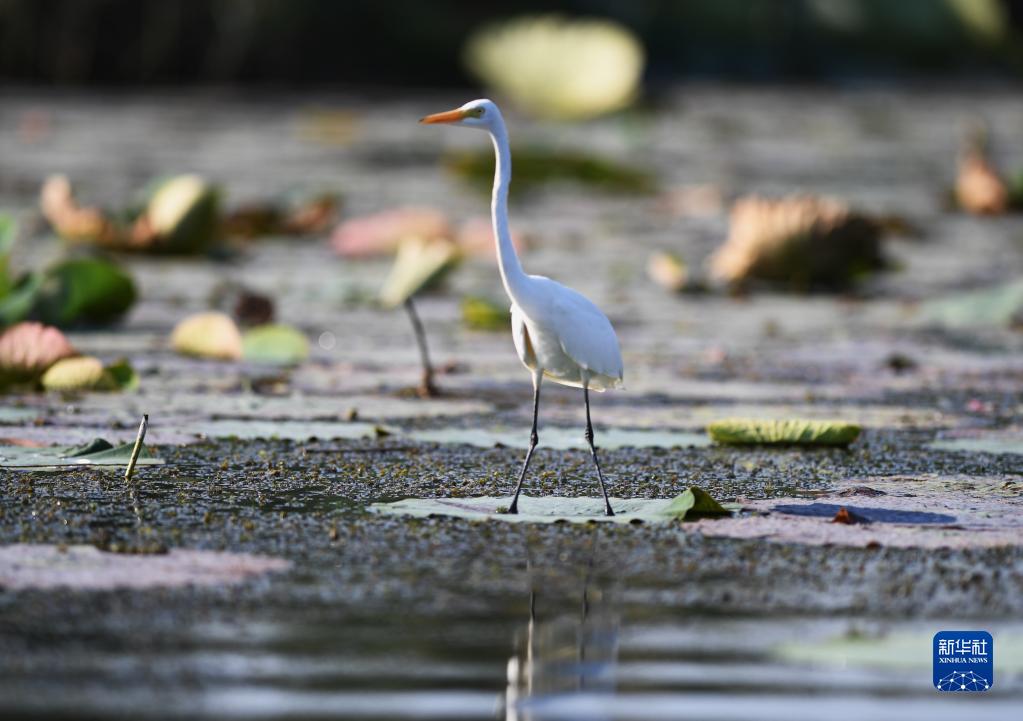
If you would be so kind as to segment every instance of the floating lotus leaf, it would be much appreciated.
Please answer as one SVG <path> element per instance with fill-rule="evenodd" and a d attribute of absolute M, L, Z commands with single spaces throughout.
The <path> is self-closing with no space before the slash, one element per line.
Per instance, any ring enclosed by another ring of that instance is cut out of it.
<path fill-rule="evenodd" d="M 76 447 L 48 447 L 38 448 L 18 446 L 0 446 L 0 467 L 51 467 L 62 468 L 85 465 L 124 466 L 129 462 L 135 442 L 115 446 L 103 439 L 97 438 L 87 444 Z M 154 456 L 147 446 L 143 445 L 136 465 L 156 465 L 163 464 L 164 460 Z"/>
<path fill-rule="evenodd" d="M 652 192 L 656 187 L 655 179 L 648 170 L 599 156 L 575 152 L 526 147 L 516 149 L 514 157 L 514 180 L 509 188 L 513 196 L 534 190 L 548 183 L 576 183 L 610 193 L 643 194 Z M 473 186 L 489 192 L 494 171 L 494 156 L 491 150 L 458 152 L 445 156 L 444 165 L 450 172 L 470 182 Z"/>
<path fill-rule="evenodd" d="M 0 335 L 0 387 L 8 383 L 34 381 L 48 368 L 62 359 L 74 356 L 78 354 L 65 336 L 56 328 L 33 322 L 23 322 L 9 328 Z"/>
<path fill-rule="evenodd" d="M 83 323 L 92 324 L 109 322 L 123 315 L 132 305 L 136 299 L 136 289 L 132 278 L 117 265 L 110 261 L 98 258 L 77 258 L 60 262 L 45 271 L 41 284 L 33 301 L 30 315 L 44 322 L 62 327 Z"/>
<path fill-rule="evenodd" d="M 499 497 L 408 499 L 390 503 L 375 503 L 368 510 L 379 513 L 417 517 L 445 516 L 473 520 L 490 520 L 514 523 L 605 522 L 624 524 L 649 523 L 668 523 L 699 518 L 729 515 L 739 508 L 734 503 L 724 507 L 698 486 L 693 486 L 672 499 L 635 499 L 611 498 L 610 502 L 615 512 L 614 516 L 604 516 L 604 499 L 594 497 L 520 496 L 517 515 L 506 513 L 512 497 Z"/>
<path fill-rule="evenodd" d="M 228 315 L 218 312 L 203 312 L 191 316 L 178 323 L 171 336 L 172 349 L 182 354 L 205 358 L 225 360 L 237 360 L 242 357 L 243 349 L 242 336 L 235 322 Z"/>
<path fill-rule="evenodd" d="M 523 17 L 489 26 L 473 35 L 466 46 L 465 61 L 470 70 L 498 94 L 511 100 L 518 108 L 537 117 L 567 120 L 591 118 L 621 109 L 632 103 L 638 95 L 645 59 L 641 42 L 628 30 L 615 22 L 599 19 L 568 20 L 554 16 Z"/>
<path fill-rule="evenodd" d="M 9 257 L 17 237 L 17 224 L 11 216 L 5 213 L 0 213 L 0 298 L 6 297 L 13 287 L 13 283 L 9 273 Z"/>
<path fill-rule="evenodd" d="M 986 326 L 1006 326 L 1018 323 L 1023 309 L 1023 281 L 1018 280 L 977 290 L 954 293 L 947 297 L 934 299 L 921 305 L 921 315 L 924 322 L 956 329 L 971 329 Z"/>
<path fill-rule="evenodd" d="M 246 361 L 283 365 L 294 365 L 307 359 L 309 355 L 309 343 L 305 334 L 293 327 L 281 324 L 267 324 L 252 328 L 244 333 L 242 337 L 243 350 L 242 355 Z"/>
<path fill-rule="evenodd" d="M 856 440 L 861 431 L 861 427 L 855 424 L 838 421 L 825 421 L 800 419 L 778 420 L 744 419 L 722 419 L 710 424 L 708 431 L 713 440 L 721 444 L 740 445 L 754 444 L 777 445 L 795 444 L 804 445 L 845 446 Z"/>
<path fill-rule="evenodd" d="M 689 280 L 688 267 L 681 258 L 671 253 L 660 251 L 652 254 L 648 260 L 647 267 L 647 274 L 650 279 L 663 288 L 671 292 L 680 292 L 685 289 Z"/>
<path fill-rule="evenodd" d="M 116 390 L 117 386 L 115 379 L 108 373 L 99 359 L 92 357 L 83 356 L 63 359 L 51 366 L 42 376 L 41 383 L 44 389 L 54 391 Z"/>
<path fill-rule="evenodd" d="M 790 290 L 845 287 L 866 273 L 885 267 L 881 249 L 881 227 L 877 222 L 852 211 L 841 201 L 811 196 L 793 196 L 775 200 L 753 196 L 738 200 L 731 211 L 729 237 L 710 260 L 711 276 L 734 287 L 741 287 L 753 281 L 779 285 Z"/>
<path fill-rule="evenodd" d="M 427 207 L 406 207 L 387 210 L 379 213 L 351 219 L 340 224 L 332 236 L 332 246 L 337 253 L 345 257 L 360 258 L 393 253 L 404 239 L 415 237 L 429 239 L 451 237 L 451 229 L 445 214 L 436 209 Z"/>
<path fill-rule="evenodd" d="M 183 175 L 169 179 L 157 188 L 133 231 L 137 243 L 147 244 L 162 252 L 177 253 L 197 253 L 208 249 L 216 239 L 220 222 L 218 193 L 214 187 L 198 175 Z"/>
<path fill-rule="evenodd" d="M 486 298 L 468 296 L 462 299 L 461 307 L 463 322 L 469 328 L 475 330 L 490 331 L 507 330 L 510 326 L 510 312 L 507 303 L 501 304 L 496 303 Z"/>
<path fill-rule="evenodd" d="M 460 256 L 457 246 L 450 241 L 439 238 L 428 240 L 420 238 L 406 238 L 401 242 L 391 271 L 380 293 L 380 301 L 386 307 L 396 307 L 418 292 L 436 283 L 457 264 Z"/>

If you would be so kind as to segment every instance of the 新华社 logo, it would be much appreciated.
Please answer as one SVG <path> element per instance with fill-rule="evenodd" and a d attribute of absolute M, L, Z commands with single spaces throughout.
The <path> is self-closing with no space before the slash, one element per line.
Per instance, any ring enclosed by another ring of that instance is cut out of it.
<path fill-rule="evenodd" d="M 994 682 L 994 647 L 992 635 L 985 631 L 940 631 L 933 637 L 933 682 L 936 689 L 943 692 L 981 692 L 989 690 Z"/>

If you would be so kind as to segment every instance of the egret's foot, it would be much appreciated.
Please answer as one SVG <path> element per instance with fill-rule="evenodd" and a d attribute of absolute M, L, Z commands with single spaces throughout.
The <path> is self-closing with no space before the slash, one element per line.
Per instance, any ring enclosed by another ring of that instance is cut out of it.
<path fill-rule="evenodd" d="M 517 503 L 513 503 L 509 508 L 504 511 L 504 512 L 508 514 L 517 515 L 518 513 L 517 507 Z"/>
<path fill-rule="evenodd" d="M 610 505 L 606 505 L 605 512 L 605 516 L 610 517 L 616 516 Z"/>

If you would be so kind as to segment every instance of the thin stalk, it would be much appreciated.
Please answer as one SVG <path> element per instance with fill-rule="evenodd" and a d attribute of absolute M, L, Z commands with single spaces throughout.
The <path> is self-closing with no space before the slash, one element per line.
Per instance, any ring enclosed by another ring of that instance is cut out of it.
<path fill-rule="evenodd" d="M 417 391 L 423 397 L 433 397 L 439 394 L 434 382 L 434 370 L 430 361 L 425 332 L 411 297 L 404 301 L 404 306 L 412 324 L 419 351 L 423 369 L 421 382 Z"/>

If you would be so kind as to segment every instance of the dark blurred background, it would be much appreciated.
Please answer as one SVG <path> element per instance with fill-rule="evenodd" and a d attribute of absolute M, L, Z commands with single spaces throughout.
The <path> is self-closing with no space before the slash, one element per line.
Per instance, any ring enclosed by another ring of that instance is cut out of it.
<path fill-rule="evenodd" d="M 0 0 L 0 78 L 10 84 L 137 86 L 157 84 L 230 83 L 276 85 L 358 86 L 393 85 L 432 87 L 469 84 L 461 55 L 466 34 L 489 21 L 525 13 L 545 12 L 614 18 L 638 34 L 648 53 L 646 82 L 654 85 L 682 78 L 725 78 L 745 80 L 823 80 L 870 77 L 990 75 L 998 79 L 1023 76 L 1022 0 L 667 0 L 559 0 L 544 2 L 525 0 L 348 0 Z"/>

